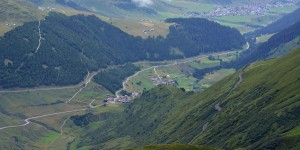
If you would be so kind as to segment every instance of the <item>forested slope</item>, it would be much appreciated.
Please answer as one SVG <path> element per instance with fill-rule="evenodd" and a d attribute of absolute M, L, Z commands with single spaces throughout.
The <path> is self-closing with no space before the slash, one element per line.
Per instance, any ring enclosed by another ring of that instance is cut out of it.
<path fill-rule="evenodd" d="M 202 93 L 197 94 L 190 92 L 187 93 L 179 89 L 162 85 L 144 93 L 124 110 L 122 114 L 111 115 L 111 117 L 107 117 L 98 129 L 87 129 L 77 146 L 81 147 L 93 145 L 100 149 L 106 149 L 109 143 L 117 143 L 114 148 L 119 149 L 124 149 L 124 143 L 132 147 L 139 147 L 150 144 L 165 143 L 186 143 L 198 145 L 209 145 L 217 148 L 232 149 L 238 148 L 257 149 L 296 149 L 300 147 L 299 143 L 300 135 L 299 128 L 300 118 L 299 114 L 300 106 L 299 102 L 300 98 L 299 92 L 300 82 L 300 47 L 282 58 L 268 60 L 254 63 L 234 74 L 225 78 Z"/>
<path fill-rule="evenodd" d="M 269 34 L 273 34 L 279 32 L 296 23 L 300 21 L 300 8 L 291 13 L 274 22 L 267 26 L 261 29 L 255 31 L 251 33 L 248 34 L 250 35 L 258 35 Z"/>
<path fill-rule="evenodd" d="M 240 68 L 253 62 L 260 60 L 262 60 L 275 57 L 279 57 L 285 55 L 296 47 L 300 46 L 300 22 L 298 22 L 294 24 L 279 32 L 275 34 L 267 41 L 263 43 L 259 44 L 253 44 L 255 43 L 250 44 L 250 49 L 244 53 L 241 57 L 236 60 L 232 62 L 227 63 L 223 63 L 222 66 L 224 68 Z M 218 67 L 214 69 L 217 69 L 222 67 Z"/>
<path fill-rule="evenodd" d="M 222 26 L 216 23 L 203 19 L 175 19 L 176 25 L 170 27 L 170 33 L 166 39 L 162 37 L 143 39 L 139 37 L 134 37 L 107 23 L 98 19 L 97 17 L 80 15 L 68 17 L 62 14 L 56 13 L 51 13 L 46 19 L 39 22 L 33 22 L 27 23 L 5 34 L 0 41 L 0 87 L 4 88 L 15 87 L 31 87 L 45 85 L 65 85 L 76 84 L 82 80 L 88 71 L 94 71 L 100 68 L 104 68 L 113 64 L 122 64 L 139 60 L 163 60 L 193 56 L 202 53 L 217 51 L 221 51 L 241 48 L 245 42 L 244 38 L 234 29 Z M 204 37 L 210 40 L 203 40 Z M 220 33 L 225 36 L 219 36 Z"/>

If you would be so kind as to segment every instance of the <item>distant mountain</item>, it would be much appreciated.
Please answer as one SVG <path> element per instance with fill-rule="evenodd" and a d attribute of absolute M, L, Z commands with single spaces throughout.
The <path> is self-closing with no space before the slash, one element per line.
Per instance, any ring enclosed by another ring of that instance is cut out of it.
<path fill-rule="evenodd" d="M 260 60 L 262 60 L 274 57 L 279 57 L 286 54 L 290 51 L 294 49 L 296 47 L 300 46 L 300 21 L 292 25 L 273 35 L 269 40 L 265 42 L 260 44 L 256 44 L 252 43 L 250 48 L 243 56 L 232 62 L 222 64 L 222 67 L 228 68 L 241 68 L 246 65 L 253 62 Z"/>
<path fill-rule="evenodd" d="M 111 143 L 115 143 L 113 149 L 124 149 L 130 147 L 140 147 L 151 144 L 174 143 L 182 143 L 198 145 L 208 145 L 216 148 L 229 149 L 243 148 L 250 149 L 298 149 L 300 145 L 299 141 L 300 137 L 300 111 L 299 96 L 300 90 L 300 48 L 297 48 L 287 55 L 281 58 L 254 63 L 225 78 L 202 93 L 185 92 L 183 90 L 172 87 L 161 85 L 149 91 L 145 92 L 131 104 L 121 113 L 113 114 L 107 114 L 103 117 L 99 116 L 93 118 L 100 118 L 101 125 L 97 129 L 91 124 L 92 129 L 83 126 L 85 133 L 80 137 L 80 141 L 77 143 L 78 148 L 92 147 L 92 145 L 100 149 L 110 149 Z"/>
<path fill-rule="evenodd" d="M 292 25 L 300 21 L 300 8 L 291 13 L 274 22 L 267 26 L 261 29 L 257 30 L 252 33 L 249 33 L 249 35 L 253 35 L 257 36 L 267 34 L 271 34 L 279 32 Z"/>
<path fill-rule="evenodd" d="M 89 12 L 89 10 L 87 8 L 83 7 L 82 6 L 78 4 L 73 1 L 66 0 L 68 1 L 64 0 L 56 0 L 56 2 L 64 6 L 67 6 L 77 10 Z"/>
<path fill-rule="evenodd" d="M 194 56 L 201 53 L 214 52 L 241 48 L 245 44 L 245 40 L 241 34 L 235 29 L 223 26 L 205 19 L 173 19 L 167 21 L 177 24 L 170 26 L 170 34 L 165 38 L 160 36 L 156 38 L 143 39 L 139 37 L 131 36 L 110 24 L 100 20 L 94 16 L 88 16 L 80 15 L 68 17 L 62 14 L 56 13 L 50 13 L 46 19 L 39 22 L 29 22 L 5 34 L 0 41 L 0 73 L 0 87 L 6 88 L 11 87 L 32 87 L 44 85 L 63 85 L 76 84 L 82 80 L 88 71 L 94 71 L 100 68 L 104 68 L 113 64 L 123 64 L 129 62 L 141 60 L 164 60 Z"/>
<path fill-rule="evenodd" d="M 285 54 L 289 51 L 293 49 L 293 47 L 300 45 L 300 41 L 298 37 L 300 37 L 300 21 L 274 35 L 266 42 L 261 44 L 258 48 L 257 54 L 258 53 L 259 53 L 257 57 L 264 58 L 268 57 L 274 54 L 275 53 L 280 56 Z M 274 50 L 280 46 L 282 46 L 288 44 L 295 39 L 295 45 L 290 46 L 288 49 L 284 49 L 281 47 L 280 49 Z M 278 51 L 283 51 L 281 52 Z"/>

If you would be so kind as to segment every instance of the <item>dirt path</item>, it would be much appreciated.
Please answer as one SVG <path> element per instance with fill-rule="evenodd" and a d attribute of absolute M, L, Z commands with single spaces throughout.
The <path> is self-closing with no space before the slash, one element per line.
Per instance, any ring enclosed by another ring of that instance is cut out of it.
<path fill-rule="evenodd" d="M 90 83 L 92 79 L 97 73 L 97 72 L 92 73 L 92 74 L 91 76 L 89 71 L 88 70 L 88 74 L 86 78 L 87 79 L 85 79 L 83 84 L 84 86 L 77 91 L 72 97 L 65 102 L 66 103 L 68 103 L 76 97 L 82 90 L 86 88 L 89 83 Z"/>
<path fill-rule="evenodd" d="M 39 20 L 38 30 L 39 34 L 38 32 L 39 36 L 38 45 L 35 51 L 36 54 L 38 52 L 40 48 L 41 42 L 42 39 L 40 25 L 41 27 L 41 23 Z"/>
<path fill-rule="evenodd" d="M 158 78 L 161 79 L 161 78 L 157 71 L 155 70 L 159 67 L 154 67 L 154 71 Z"/>
<path fill-rule="evenodd" d="M 61 134 L 62 136 L 63 132 L 63 128 L 69 118 L 68 116 L 67 120 L 66 118 L 60 128 Z"/>
<path fill-rule="evenodd" d="M 42 38 L 40 26 L 41 26 L 41 21 L 38 21 L 38 32 L 39 36 L 38 45 L 35 51 L 36 54 L 40 48 Z M 25 62 L 22 62 L 19 67 L 15 70 L 15 74 L 17 72 L 24 66 Z M 30 57 L 27 57 L 27 61 L 29 58 Z"/>
<path fill-rule="evenodd" d="M 235 84 L 233 89 L 235 89 L 242 83 L 243 79 L 243 74 L 242 71 L 239 75 L 239 81 Z"/>
<path fill-rule="evenodd" d="M 63 114 L 76 112 L 83 111 L 88 109 L 90 108 L 84 108 L 82 109 L 78 109 L 74 110 L 66 111 L 61 112 L 53 113 L 42 115 L 37 116 L 28 118 L 24 120 L 25 122 L 24 124 L 12 126 L 1 127 L 0 130 L 11 128 L 23 127 L 28 125 L 30 122 L 30 120 L 42 118 L 51 116 Z"/>

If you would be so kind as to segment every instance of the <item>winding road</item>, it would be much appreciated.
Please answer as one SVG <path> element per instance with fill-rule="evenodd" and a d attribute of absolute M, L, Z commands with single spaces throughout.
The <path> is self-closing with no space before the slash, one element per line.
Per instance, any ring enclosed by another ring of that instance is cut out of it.
<path fill-rule="evenodd" d="M 42 118 L 51 116 L 63 114 L 76 112 L 83 111 L 88 109 L 90 108 L 84 108 L 82 109 L 78 109 L 74 110 L 66 111 L 61 112 L 53 113 L 42 115 L 37 116 L 28 118 L 24 120 L 25 122 L 24 124 L 12 126 L 0 127 L 0 130 L 11 128 L 23 127 L 28 125 L 30 122 L 30 120 Z"/>
<path fill-rule="evenodd" d="M 68 116 L 67 120 L 66 118 L 60 128 L 61 134 L 62 136 L 63 132 L 63 127 L 66 123 L 69 118 Z"/>
<path fill-rule="evenodd" d="M 96 72 L 90 73 L 88 70 L 88 74 L 83 83 L 78 84 L 78 85 L 66 87 L 57 87 L 38 89 L 32 89 L 18 90 L 4 91 L 0 91 L 0 93 L 10 93 L 23 92 L 32 91 L 51 90 L 64 89 L 77 87 L 82 85 L 84 83 L 84 87 L 80 88 L 72 97 L 64 103 L 68 103 L 72 100 L 85 88 L 86 88 L 96 74 L 97 74 L 101 71 L 107 69 L 111 69 L 118 66 L 123 66 L 121 65 L 115 65 L 107 68 L 101 69 Z M 182 64 L 195 60 L 207 57 L 209 55 L 201 55 L 203 56 L 199 56 L 185 59 L 169 61 L 160 61 L 163 63 L 171 63 L 169 64 L 153 66 L 147 68 L 139 71 L 134 74 L 134 75 L 127 77 L 127 79 L 122 83 L 123 87 L 123 88 L 118 91 L 116 91 L 115 95 L 119 98 L 119 94 L 122 90 L 126 90 L 126 83 L 132 78 L 138 75 L 142 72 L 150 69 L 154 69 L 154 72 L 156 72 L 157 76 L 160 77 L 156 71 L 156 68 L 161 67 L 169 66 L 173 65 Z M 93 106 L 92 103 L 96 100 L 94 99 L 93 99 L 87 108 L 78 109 L 66 111 L 53 113 L 48 114 L 40 115 L 33 117 L 26 118 L 24 121 L 25 123 L 20 125 L 16 125 L 10 126 L 0 127 L 0 131 L 1 130 L 12 128 L 22 127 L 26 126 L 30 124 L 30 120 L 42 118 L 57 115 L 71 113 L 75 112 L 84 111 L 88 109 L 92 109 L 106 105 L 104 104 Z M 240 81 L 234 86 L 236 86 L 242 82 L 242 75 L 240 72 Z M 232 51 L 228 52 L 221 53 L 218 55 L 225 55 L 233 52 Z M 61 134 L 63 133 L 62 128 L 66 122 L 67 118 L 63 123 L 61 127 Z M 38 51 L 40 44 L 39 44 L 36 52 Z M 144 62 L 138 62 L 134 64 L 142 63 Z M 249 48 L 249 44 L 247 43 L 248 47 L 247 50 Z M 150 62 L 153 63 L 159 63 L 157 62 Z M 39 25 L 40 26 L 40 22 Z M 39 28 L 40 31 L 40 27 Z"/>

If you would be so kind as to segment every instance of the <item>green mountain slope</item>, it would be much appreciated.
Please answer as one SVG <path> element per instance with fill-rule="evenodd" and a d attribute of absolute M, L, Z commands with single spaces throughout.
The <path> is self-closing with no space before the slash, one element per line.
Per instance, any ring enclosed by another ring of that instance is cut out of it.
<path fill-rule="evenodd" d="M 237 73 L 227 77 L 211 87 L 203 93 L 187 93 L 174 87 L 160 86 L 145 93 L 126 108 L 123 113 L 109 117 L 105 124 L 94 130 L 85 129 L 86 133 L 82 136 L 80 142 L 76 144 L 79 147 L 94 145 L 98 148 L 102 149 L 106 149 L 109 144 L 114 143 L 118 145 L 113 148 L 120 149 L 124 148 L 124 142 L 127 146 L 136 147 L 140 147 L 144 145 L 160 143 L 186 143 L 198 145 L 208 145 L 219 148 L 230 149 L 238 148 L 257 149 L 295 149 L 299 148 L 300 144 L 298 140 L 300 136 L 299 128 L 300 118 L 299 107 L 300 109 L 300 80 L 299 76 L 300 70 L 300 47 L 282 58 L 268 60 L 252 64 Z"/>
<path fill-rule="evenodd" d="M 241 48 L 245 42 L 244 38 L 237 30 L 214 23 L 205 19 L 176 19 L 169 21 L 177 24 L 170 26 L 170 34 L 165 38 L 161 37 L 144 39 L 132 36 L 111 25 L 93 16 L 78 15 L 69 17 L 58 13 L 51 13 L 46 19 L 39 22 L 29 22 L 5 34 L 0 41 L 0 86 L 4 88 L 15 87 L 32 87 L 44 85 L 66 85 L 75 84 L 81 81 L 88 72 L 94 71 L 112 65 L 116 65 L 139 60 L 164 60 L 194 56 L 203 53 L 221 51 Z M 183 55 L 173 54 L 174 49 L 182 52 Z M 218 36 L 222 34 L 225 36 Z"/>

